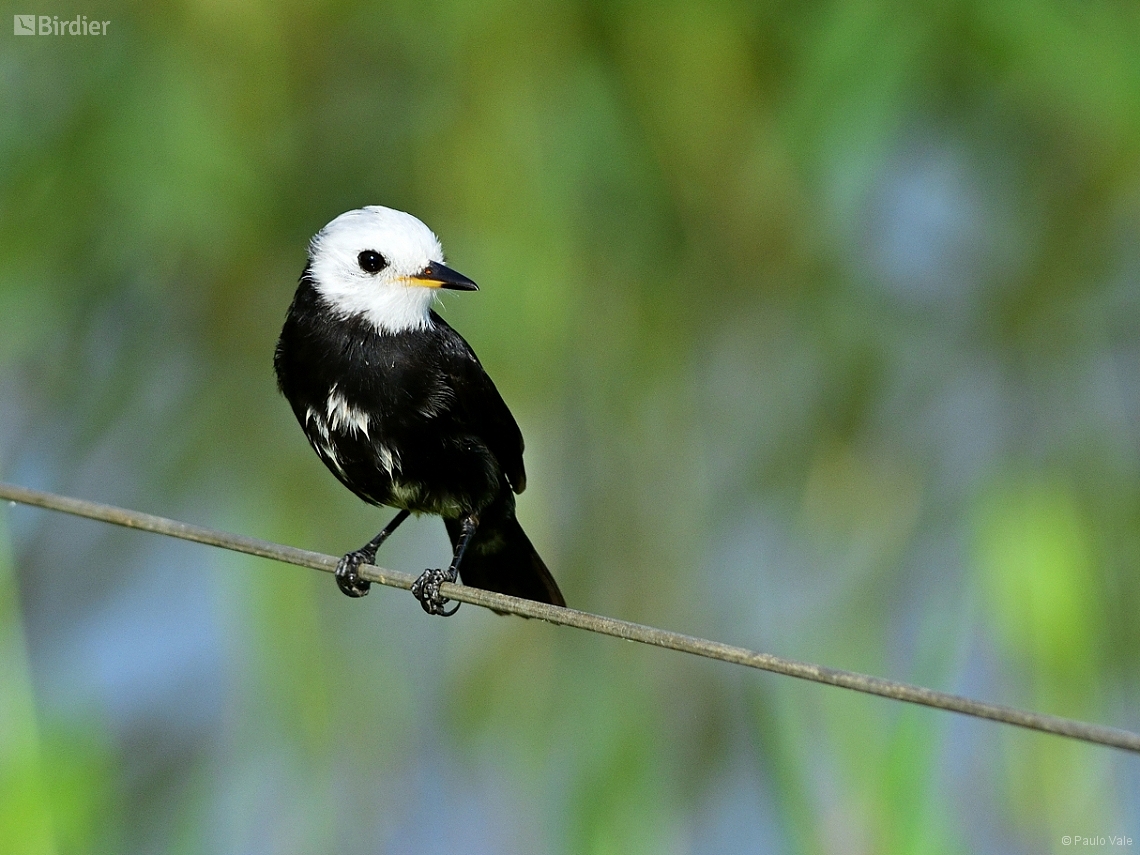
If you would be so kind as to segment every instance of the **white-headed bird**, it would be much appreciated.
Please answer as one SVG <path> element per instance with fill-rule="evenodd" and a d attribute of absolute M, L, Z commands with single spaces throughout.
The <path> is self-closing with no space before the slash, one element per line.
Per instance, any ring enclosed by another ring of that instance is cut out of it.
<path fill-rule="evenodd" d="M 425 223 L 406 213 L 375 205 L 341 214 L 315 235 L 273 358 L 278 384 L 317 455 L 344 485 L 369 504 L 394 506 L 400 511 L 372 541 L 342 557 L 335 574 L 339 587 L 349 596 L 364 596 L 371 585 L 357 574 L 361 563 L 373 563 L 378 546 L 413 512 L 441 515 L 455 551 L 448 570 L 425 570 L 412 589 L 425 611 L 448 615 L 439 585 L 461 576 L 465 585 L 564 606 L 560 590 L 515 517 L 515 495 L 525 488 L 522 435 L 512 414 L 467 342 L 431 309 L 438 288 L 477 291 L 476 283 L 444 265 L 441 243 Z"/>

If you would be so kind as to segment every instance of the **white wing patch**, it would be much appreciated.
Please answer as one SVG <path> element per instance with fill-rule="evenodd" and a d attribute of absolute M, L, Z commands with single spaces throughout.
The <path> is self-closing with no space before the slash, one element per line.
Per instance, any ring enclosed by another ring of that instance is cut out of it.
<path fill-rule="evenodd" d="M 307 407 L 305 415 L 306 423 L 311 426 L 312 432 L 306 431 L 314 450 L 342 475 L 346 474 L 337 456 L 330 432 L 358 433 L 369 439 L 370 418 L 368 414 L 350 405 L 334 384 L 330 391 L 326 403 L 326 413 L 323 414 L 311 407 Z M 399 452 L 377 442 L 373 444 L 379 466 L 393 479 L 401 467 Z"/>
<path fill-rule="evenodd" d="M 306 432 L 312 446 L 319 456 L 333 467 L 344 478 L 346 474 L 337 456 L 329 435 L 329 428 L 324 418 L 317 412 L 309 406 L 306 411 L 306 421 L 312 425 L 317 435 Z"/>
<path fill-rule="evenodd" d="M 324 420 L 312 407 L 308 407 L 306 411 L 306 422 L 311 423 L 323 439 L 327 442 L 329 438 L 328 427 Z"/>
<path fill-rule="evenodd" d="M 326 405 L 326 411 L 329 427 L 333 430 L 347 433 L 356 432 L 368 438 L 369 434 L 370 417 L 367 413 L 352 406 L 344 396 L 340 394 L 334 384 L 330 390 Z"/>
<path fill-rule="evenodd" d="M 388 474 L 391 478 L 395 477 L 396 470 L 400 467 L 398 452 L 386 446 L 378 445 L 377 450 L 380 465 Z"/>

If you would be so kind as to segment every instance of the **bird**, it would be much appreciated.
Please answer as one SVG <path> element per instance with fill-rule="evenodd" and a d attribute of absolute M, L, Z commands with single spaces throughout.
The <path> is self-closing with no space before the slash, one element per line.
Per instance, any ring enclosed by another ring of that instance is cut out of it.
<path fill-rule="evenodd" d="M 338 480 L 365 503 L 396 508 L 398 513 L 371 541 L 341 557 L 334 574 L 340 590 L 351 598 L 367 595 L 371 584 L 359 575 L 360 565 L 373 563 L 379 546 L 413 513 L 441 516 L 454 551 L 447 570 L 429 568 L 416 579 L 412 592 L 428 614 L 449 616 L 460 606 L 448 609 L 439 585 L 461 579 L 465 585 L 564 607 L 559 587 L 517 520 L 515 496 L 526 488 L 523 436 L 513 415 L 467 341 L 432 309 L 440 290 L 478 291 L 477 283 L 445 265 L 441 242 L 430 228 L 412 214 L 373 204 L 336 216 L 311 239 L 305 265 L 274 352 L 276 381 L 315 453 Z"/>

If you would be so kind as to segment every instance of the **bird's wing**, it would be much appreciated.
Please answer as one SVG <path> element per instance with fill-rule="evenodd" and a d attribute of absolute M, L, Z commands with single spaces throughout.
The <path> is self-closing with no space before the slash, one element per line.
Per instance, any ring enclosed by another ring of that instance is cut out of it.
<path fill-rule="evenodd" d="M 440 352 L 443 370 L 454 378 L 452 388 L 457 413 L 483 441 L 496 458 L 515 492 L 520 493 L 525 489 L 526 479 L 523 458 L 524 443 L 521 431 L 507 405 L 469 345 L 460 335 L 433 312 L 433 319 L 444 341 Z"/>

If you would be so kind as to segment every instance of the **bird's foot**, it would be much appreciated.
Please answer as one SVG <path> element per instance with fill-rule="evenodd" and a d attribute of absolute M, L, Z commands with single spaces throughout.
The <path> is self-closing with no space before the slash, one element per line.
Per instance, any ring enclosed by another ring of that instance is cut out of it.
<path fill-rule="evenodd" d="M 358 575 L 358 568 L 365 563 L 371 563 L 374 557 L 360 550 L 345 554 L 340 560 L 335 571 L 335 577 L 339 588 L 345 595 L 355 598 L 367 595 L 372 584 Z"/>
<path fill-rule="evenodd" d="M 440 587 L 443 582 L 455 582 L 457 578 L 457 572 L 453 570 L 427 569 L 412 585 L 411 592 L 420 603 L 426 613 L 445 617 L 453 615 L 458 609 L 461 603 L 456 603 L 453 609 L 447 610 L 443 607 L 451 600 L 442 596 L 440 592 Z"/>

